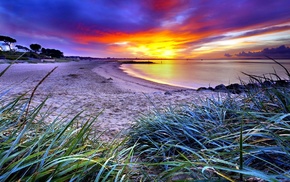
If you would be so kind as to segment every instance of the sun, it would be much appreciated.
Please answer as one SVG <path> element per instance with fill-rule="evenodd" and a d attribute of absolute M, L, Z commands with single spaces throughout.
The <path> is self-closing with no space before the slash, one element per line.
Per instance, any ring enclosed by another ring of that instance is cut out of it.
<path fill-rule="evenodd" d="M 162 48 L 152 45 L 146 45 L 148 46 L 141 45 L 143 46 L 133 47 L 128 47 L 127 49 L 134 55 L 139 55 L 151 57 L 166 58 L 174 58 L 176 53 L 175 52 L 173 49 L 167 48 Z"/>
<path fill-rule="evenodd" d="M 174 57 L 175 54 L 173 50 L 165 50 L 161 52 L 161 57 L 167 58 L 171 58 Z"/>

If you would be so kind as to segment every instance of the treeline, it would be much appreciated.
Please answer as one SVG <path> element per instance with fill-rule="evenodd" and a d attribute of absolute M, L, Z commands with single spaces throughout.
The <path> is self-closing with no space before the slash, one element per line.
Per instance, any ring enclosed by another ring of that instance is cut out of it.
<path fill-rule="evenodd" d="M 54 49 L 44 48 L 39 44 L 30 44 L 29 48 L 26 47 L 21 45 L 15 45 L 15 46 L 18 50 L 22 50 L 28 52 L 33 52 L 36 54 L 38 54 L 53 58 L 59 58 L 64 57 L 63 52 L 59 51 L 61 50 Z M 3 43 L 3 45 L 5 45 L 9 47 L 9 51 L 16 51 L 16 50 L 12 48 L 12 45 L 17 42 L 16 39 L 12 38 L 8 36 L 6 36 L 0 35 L 0 41 L 4 42 Z M 0 50 L 2 51 L 4 50 L 0 45 Z"/>
<path fill-rule="evenodd" d="M 57 58 L 64 57 L 63 52 L 60 51 L 55 49 L 48 49 L 42 48 L 41 50 L 42 54 L 52 57 L 53 57 Z"/>

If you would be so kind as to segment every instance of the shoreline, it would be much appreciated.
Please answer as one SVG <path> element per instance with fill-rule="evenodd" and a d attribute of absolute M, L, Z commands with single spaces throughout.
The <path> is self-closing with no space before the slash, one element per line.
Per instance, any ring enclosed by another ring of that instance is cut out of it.
<path fill-rule="evenodd" d="M 93 69 L 94 72 L 108 79 L 115 79 L 117 83 L 116 86 L 121 88 L 125 90 L 125 91 L 134 92 L 142 92 L 147 93 L 161 91 L 166 91 L 187 90 L 194 90 L 195 92 L 195 89 L 185 88 L 186 87 L 181 87 L 155 82 L 140 78 L 131 76 L 120 69 L 120 67 L 122 63 L 114 62 L 109 62 L 104 66 L 98 66 Z"/>
<path fill-rule="evenodd" d="M 155 109 L 164 109 L 168 107 L 177 107 L 183 103 L 192 103 L 197 104 L 208 97 L 217 96 L 218 93 L 207 91 L 198 92 L 194 90 L 156 84 L 148 81 L 135 78 L 129 76 L 124 73 L 118 68 L 118 64 L 104 61 L 80 61 L 78 62 L 54 63 L 41 63 L 37 64 L 21 63 L 13 65 L 0 79 L 0 94 L 4 93 L 8 90 L 10 91 L 0 98 L 5 101 L 25 93 L 28 92 L 27 96 L 30 96 L 32 90 L 44 76 L 56 66 L 59 66 L 37 89 L 32 100 L 32 106 L 37 106 L 48 97 L 44 107 L 45 112 L 48 108 L 52 114 L 47 118 L 49 123 L 59 116 L 71 119 L 79 113 L 82 112 L 80 116 L 80 121 L 99 115 L 96 123 L 91 127 L 99 133 L 104 133 L 100 138 L 106 141 L 115 138 L 120 132 L 130 128 L 133 122 L 138 118 L 149 113 Z M 8 64 L 0 64 L 0 71 L 7 67 Z"/>

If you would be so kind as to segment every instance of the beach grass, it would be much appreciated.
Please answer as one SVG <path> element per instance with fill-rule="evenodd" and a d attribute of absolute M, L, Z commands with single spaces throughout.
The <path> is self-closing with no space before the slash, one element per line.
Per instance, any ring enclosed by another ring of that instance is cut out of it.
<path fill-rule="evenodd" d="M 37 105 L 31 105 L 34 93 L 39 85 L 43 83 L 49 74 L 53 74 L 53 70 L 40 81 L 32 92 L 11 98 L 6 96 L 9 90 L 0 91 L 0 181 L 252 181 L 290 181 L 290 99 L 289 88 L 282 86 L 263 87 L 258 89 L 253 89 L 243 94 L 222 94 L 217 97 L 211 97 L 201 100 L 201 104 L 192 103 L 188 104 L 182 103 L 165 108 L 156 108 L 148 115 L 139 116 L 124 138 L 104 143 L 91 125 L 97 121 L 99 113 L 85 120 L 80 120 L 80 113 L 76 113 L 74 119 L 69 119 L 60 115 L 51 120 L 51 111 L 43 108 L 45 101 Z M 266 81 L 275 82 L 280 78 L 272 78 L 249 75 L 251 83 L 260 85 Z M 6 68 L 0 75 L 5 74 Z"/>
<path fill-rule="evenodd" d="M 135 148 L 135 154 L 139 156 L 143 163 L 140 163 L 140 168 L 147 166 L 151 166 L 151 170 L 147 170 L 146 178 L 159 181 L 189 180 L 192 181 L 198 180 L 213 181 L 249 181 L 254 180 L 277 181 L 290 181 L 290 175 L 290 100 L 289 87 L 281 86 L 276 83 L 283 82 L 288 83 L 288 80 L 283 80 L 274 73 L 269 77 L 262 76 L 248 75 L 251 84 L 263 85 L 265 81 L 277 84 L 272 86 L 252 89 L 248 90 L 245 94 L 237 95 L 230 94 L 223 96 L 204 99 L 201 104 L 180 105 L 180 107 L 157 109 L 149 116 L 144 116 L 137 120 L 129 133 L 130 139 L 127 145 L 137 144 Z"/>
<path fill-rule="evenodd" d="M 171 180 L 181 176 L 183 180 L 219 180 L 223 179 L 232 181 L 236 181 L 240 178 L 245 179 L 252 177 L 263 179 L 269 181 L 279 181 L 283 179 L 289 179 L 290 159 L 290 128 L 289 113 L 273 113 L 250 109 L 253 103 L 242 99 L 239 101 L 230 97 L 222 100 L 215 98 L 205 100 L 203 105 L 193 105 L 182 106 L 178 108 L 169 108 L 163 111 L 156 111 L 149 117 L 144 117 L 138 120 L 131 130 L 130 134 L 131 138 L 128 144 L 129 146 L 133 143 L 138 143 L 135 148 L 135 152 L 146 165 L 154 166 L 163 172 L 154 174 L 152 176 L 158 175 L 157 180 Z"/>
<path fill-rule="evenodd" d="M 84 121 L 80 121 L 79 116 L 81 113 L 77 114 L 73 119 L 57 116 L 52 120 L 48 118 L 52 113 L 48 110 L 44 110 L 45 100 L 37 106 L 32 106 L 33 96 L 38 87 L 53 71 L 53 70 L 42 79 L 31 93 L 24 94 L 15 98 L 6 97 L 8 90 L 1 91 L 0 96 L 0 181 L 82 181 L 86 180 L 91 181 L 107 181 L 111 180 L 120 181 L 124 180 L 126 176 L 124 173 L 126 167 L 125 163 L 130 156 L 131 148 L 121 149 L 121 143 L 114 141 L 106 143 L 99 140 L 100 136 L 92 130 L 92 125 L 96 120 L 98 116 L 92 117 Z M 3 75 L 8 68 L 2 71 L 0 75 Z"/>
<path fill-rule="evenodd" d="M 71 120 L 67 121 L 57 118 L 53 122 L 48 124 L 44 119 L 48 116 L 45 114 L 40 117 L 37 117 L 44 103 L 31 110 L 24 120 L 22 113 L 25 113 L 23 104 L 17 103 L 21 100 L 17 102 L 13 102 L 6 106 L 1 108 L 1 123 L 0 130 L 1 134 L 0 171 L 0 180 L 3 181 L 66 181 L 70 180 L 77 181 L 87 180 L 91 181 L 96 180 L 103 180 L 116 179 L 123 177 L 120 174 L 123 168 L 118 162 L 119 158 L 119 146 L 113 143 L 105 144 L 93 138 L 89 135 L 94 118 L 83 123 L 82 127 L 76 128 L 75 123 L 78 115 Z M 20 113 L 12 111 L 15 107 Z"/>

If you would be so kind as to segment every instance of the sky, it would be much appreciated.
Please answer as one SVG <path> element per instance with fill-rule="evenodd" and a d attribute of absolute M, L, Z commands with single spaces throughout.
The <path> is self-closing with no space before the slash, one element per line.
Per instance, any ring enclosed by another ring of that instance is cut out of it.
<path fill-rule="evenodd" d="M 52 48 L 60 50 L 67 56 L 114 57 L 136 57 L 143 58 L 149 57 L 188 58 L 213 58 L 234 57 L 249 52 L 258 52 L 268 48 L 276 48 L 282 45 L 290 47 L 290 0 L 0 0 L 0 35 L 9 36 L 17 40 L 16 44 L 28 47 L 35 42 L 45 48 Z"/>

